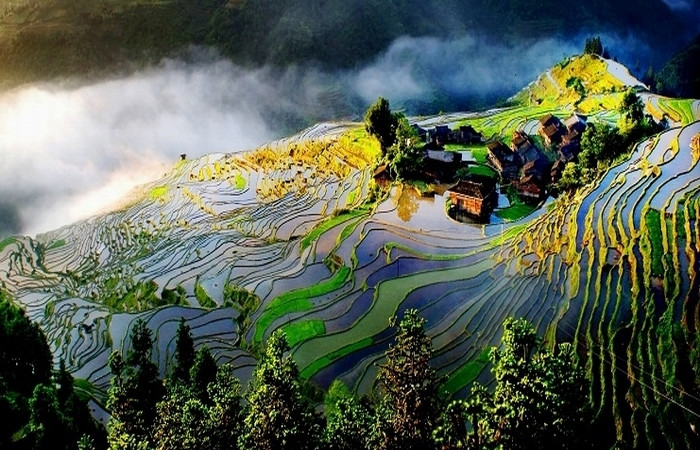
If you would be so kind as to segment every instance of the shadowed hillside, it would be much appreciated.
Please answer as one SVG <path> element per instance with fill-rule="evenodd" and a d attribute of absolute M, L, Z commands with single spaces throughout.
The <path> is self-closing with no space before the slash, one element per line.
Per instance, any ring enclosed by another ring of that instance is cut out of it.
<path fill-rule="evenodd" d="M 486 3 L 473 1 L 445 1 L 373 0 L 369 1 L 283 0 L 250 1 L 246 0 L 21 0 L 3 3 L 0 10 L 0 87 L 64 76 L 91 76 L 127 71 L 178 53 L 191 45 L 209 45 L 239 63 L 284 65 L 314 62 L 330 68 L 353 67 L 374 57 L 400 36 L 458 37 L 467 34 L 509 42 L 546 37 L 571 37 L 581 33 L 604 32 L 637 37 L 659 55 L 674 49 L 683 38 L 678 21 L 663 2 L 635 0 L 619 4 L 601 1 L 586 2 L 560 1 L 524 2 L 520 0 L 498 0 Z"/>

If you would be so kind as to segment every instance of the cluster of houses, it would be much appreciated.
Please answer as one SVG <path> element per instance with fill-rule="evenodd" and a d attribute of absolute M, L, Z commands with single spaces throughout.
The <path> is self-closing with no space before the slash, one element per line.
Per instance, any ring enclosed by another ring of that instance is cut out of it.
<path fill-rule="evenodd" d="M 578 114 L 574 114 L 562 123 L 558 118 L 550 115 L 544 117 L 540 122 L 544 121 L 548 123 L 548 129 L 541 125 L 539 131 L 545 142 L 549 146 L 556 145 L 558 150 L 558 159 L 551 168 L 550 177 L 552 182 L 558 182 L 560 178 L 566 163 L 576 160 L 581 150 L 580 143 L 582 135 L 586 128 L 586 117 Z"/>
<path fill-rule="evenodd" d="M 558 155 L 557 161 L 552 165 L 547 157 L 534 143 L 531 137 L 521 130 L 516 130 L 513 134 L 509 147 L 499 140 L 495 140 L 487 144 L 489 162 L 499 171 L 503 184 L 513 185 L 523 200 L 539 201 L 546 195 L 546 185 L 551 181 L 556 182 L 560 177 L 565 164 L 576 159 L 580 151 L 580 142 L 581 136 L 586 127 L 586 117 L 575 114 L 563 122 L 555 116 L 548 114 L 539 120 L 538 132 L 547 147 L 556 147 Z"/>
<path fill-rule="evenodd" d="M 550 181 L 557 182 L 561 176 L 565 164 L 576 159 L 580 151 L 580 138 L 586 127 L 586 116 L 574 114 L 563 122 L 555 116 L 548 114 L 539 120 L 538 133 L 547 148 L 556 148 L 558 157 L 554 165 L 528 134 L 520 130 L 514 132 L 508 146 L 502 140 L 496 139 L 486 144 L 489 163 L 499 172 L 502 186 L 513 186 L 523 200 L 537 202 L 546 197 L 546 186 Z M 425 143 L 424 149 L 423 172 L 426 177 L 437 180 L 444 180 L 452 177 L 462 161 L 460 153 L 443 150 L 446 144 L 457 144 L 466 145 L 484 143 L 484 136 L 469 125 L 454 129 L 441 125 L 427 131 L 414 123 L 413 128 Z M 483 218 L 488 217 L 497 205 L 496 181 L 485 177 L 471 177 L 467 180 L 461 180 L 447 191 L 454 213 Z M 375 173 L 375 178 L 386 172 L 386 166 L 381 166 Z"/>
<path fill-rule="evenodd" d="M 425 143 L 423 150 L 422 172 L 424 177 L 438 182 L 452 178 L 462 162 L 462 153 L 445 150 L 445 145 L 450 144 L 466 145 L 484 143 L 484 136 L 469 125 L 453 129 L 445 125 L 439 125 L 427 130 L 414 123 L 412 126 L 421 140 Z M 391 179 L 387 164 L 378 167 L 374 174 L 375 180 L 381 183 L 385 183 Z"/>

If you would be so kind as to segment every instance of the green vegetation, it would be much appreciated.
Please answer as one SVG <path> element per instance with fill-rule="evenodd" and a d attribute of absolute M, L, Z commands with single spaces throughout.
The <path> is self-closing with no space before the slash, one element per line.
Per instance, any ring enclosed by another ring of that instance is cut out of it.
<path fill-rule="evenodd" d="M 527 216 L 533 212 L 537 209 L 536 205 L 527 204 L 523 203 L 518 203 L 512 204 L 509 207 L 495 211 L 496 216 L 507 221 L 516 221 L 521 219 Z"/>
<path fill-rule="evenodd" d="M 598 35 L 595 37 L 586 39 L 585 44 L 584 53 L 589 54 L 602 56 L 604 52 L 603 51 L 603 47 L 601 39 Z"/>
<path fill-rule="evenodd" d="M 362 209 L 358 209 L 350 211 L 345 211 L 340 214 L 328 218 L 317 225 L 301 240 L 300 246 L 302 251 L 308 247 L 311 243 L 315 241 L 322 235 L 336 226 L 367 213 L 367 211 Z"/>
<path fill-rule="evenodd" d="M 325 334 L 325 323 L 321 320 L 307 320 L 298 322 L 282 327 L 282 329 L 287 337 L 290 347 L 294 347 L 298 343 L 311 338 Z"/>
<path fill-rule="evenodd" d="M 30 322 L 23 310 L 16 306 L 8 294 L 0 290 L 0 418 L 0 448 L 13 450 L 50 448 L 62 450 L 75 449 L 80 439 L 88 439 L 103 448 L 105 443 L 104 429 L 95 422 L 90 415 L 84 395 L 75 390 L 76 382 L 67 370 L 64 361 L 60 362 L 58 370 L 53 370 L 53 359 L 45 336 L 38 325 Z"/>
<path fill-rule="evenodd" d="M 412 180 L 419 174 L 423 158 L 423 153 L 416 130 L 412 128 L 404 115 L 400 113 L 392 113 L 388 101 L 381 97 L 365 112 L 365 128 L 368 134 L 376 137 L 380 144 L 382 155 L 382 162 L 387 164 L 393 174 L 400 179 Z"/>
<path fill-rule="evenodd" d="M 663 235 L 661 229 L 662 224 L 661 219 L 661 215 L 659 211 L 654 209 L 647 209 L 644 219 L 650 241 L 651 247 L 650 251 L 651 255 L 651 260 L 652 274 L 663 277 L 664 273 L 663 261 L 664 257 Z"/>
<path fill-rule="evenodd" d="M 223 297 L 223 307 L 234 307 L 239 313 L 236 320 L 240 330 L 246 330 L 250 325 L 250 316 L 259 306 L 261 301 L 258 295 L 243 288 L 238 287 L 228 282 L 224 288 Z"/>
<path fill-rule="evenodd" d="M 169 305 L 179 305 L 184 306 L 189 304 L 186 297 L 186 291 L 182 286 L 178 285 L 174 290 L 163 288 L 161 294 L 161 298 L 164 304 Z"/>
<path fill-rule="evenodd" d="M 471 175 L 475 176 L 493 178 L 497 178 L 497 174 L 491 167 L 481 164 L 476 165 L 470 165 L 463 169 L 458 170 L 456 176 L 459 178 L 465 178 Z"/>
<path fill-rule="evenodd" d="M 340 348 L 314 361 L 301 372 L 301 377 L 307 379 L 311 377 L 315 373 L 327 366 L 333 361 L 335 360 L 351 354 L 356 351 L 371 345 L 373 341 L 371 338 L 366 338 Z"/>
<path fill-rule="evenodd" d="M 16 240 L 16 239 L 12 237 L 10 237 L 0 241 L 0 251 L 4 250 L 7 246 L 17 241 Z"/>
<path fill-rule="evenodd" d="M 558 346 L 556 354 L 544 348 L 532 326 L 523 320 L 507 319 L 501 345 L 483 353 L 478 362 L 483 365 L 490 359 L 496 382 L 492 394 L 475 382 L 468 398 L 445 405 L 441 375 L 430 365 L 433 354 L 432 343 L 425 330 L 426 321 L 410 308 L 400 322 L 394 317 L 389 323 L 397 329 L 393 344 L 385 351 L 385 363 L 380 366 L 372 396 L 357 399 L 345 385 L 337 381 L 333 383 L 324 398 L 325 414 L 316 412 L 309 393 L 313 391 L 301 378 L 284 331 L 276 330 L 269 338 L 244 397 L 229 364 L 217 368 L 207 346 L 201 347 L 193 361 L 194 347 L 189 329 L 181 324 L 178 334 L 178 366 L 187 378 L 171 376 L 163 384 L 151 359 L 152 335 L 140 320 L 131 332 L 131 348 L 124 359 L 117 351 L 109 360 L 114 376 L 108 402 L 112 415 L 109 425 L 110 448 L 203 448 L 217 450 L 226 448 L 297 449 L 334 449 L 367 448 L 386 450 L 410 449 L 507 448 L 568 448 L 596 440 L 588 432 L 592 417 L 586 400 L 587 382 L 570 346 L 566 344 Z M 459 373 L 460 387 L 464 377 L 475 378 L 472 366 Z M 182 355 L 189 355 L 190 364 L 183 364 Z"/>
<path fill-rule="evenodd" d="M 245 178 L 240 173 L 236 173 L 234 177 L 234 184 L 237 189 L 243 189 L 245 188 L 247 183 Z"/>
<path fill-rule="evenodd" d="M 133 279 L 127 286 L 113 286 L 110 293 L 100 298 L 103 304 L 114 311 L 135 312 L 158 307 L 163 306 L 167 304 L 167 300 L 157 297 L 158 285 L 153 281 L 143 281 L 133 282 Z M 171 300 L 178 297 L 171 297 L 166 294 L 167 298 Z"/>
<path fill-rule="evenodd" d="M 47 247 L 47 250 L 56 249 L 66 245 L 66 241 L 64 239 L 60 239 L 55 241 L 51 244 L 51 245 Z M 1 248 L 1 244 L 0 246 Z"/>
<path fill-rule="evenodd" d="M 347 282 L 351 274 L 351 268 L 344 266 L 335 272 L 333 276 L 325 282 L 321 282 L 311 287 L 290 291 L 276 298 L 269 303 L 256 323 L 254 342 L 261 342 L 263 337 L 263 333 L 270 327 L 273 322 L 279 318 L 291 313 L 305 311 L 311 308 L 312 304 L 310 298 L 316 297 L 338 289 Z"/>
<path fill-rule="evenodd" d="M 208 309 L 215 308 L 219 305 L 210 297 L 201 284 L 197 282 L 194 290 L 195 296 L 200 306 Z"/>
<path fill-rule="evenodd" d="M 581 149 L 578 162 L 567 164 L 556 187 L 559 192 L 573 191 L 595 180 L 608 170 L 611 164 L 624 154 L 632 149 L 634 144 L 661 131 L 662 127 L 654 122 L 650 116 L 645 116 L 643 112 L 644 108 L 640 98 L 633 90 L 629 89 L 623 94 L 618 109 L 621 117 L 618 123 L 619 127 L 614 127 L 606 123 L 590 123 L 581 137 Z"/>
<path fill-rule="evenodd" d="M 692 107 L 694 100 L 686 99 L 671 99 L 659 98 L 659 106 L 669 115 L 671 119 L 684 125 L 688 125 L 696 120 Z"/>
<path fill-rule="evenodd" d="M 481 352 L 477 358 L 462 366 L 449 376 L 441 388 L 441 393 L 448 396 L 452 393 L 456 392 L 460 389 L 474 382 L 478 376 L 485 368 L 489 362 L 490 349 L 486 349 Z"/>
<path fill-rule="evenodd" d="M 696 98 L 700 98 L 700 69 L 697 63 L 700 58 L 700 33 L 686 47 L 674 54 L 662 69 L 651 81 L 656 90 L 662 94 L 679 97 Z"/>

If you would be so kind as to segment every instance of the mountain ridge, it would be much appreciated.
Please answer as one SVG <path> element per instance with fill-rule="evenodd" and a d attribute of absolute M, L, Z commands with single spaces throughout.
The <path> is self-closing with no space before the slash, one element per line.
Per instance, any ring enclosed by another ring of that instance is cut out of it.
<path fill-rule="evenodd" d="M 570 37 L 588 33 L 638 33 L 657 54 L 652 59 L 660 66 L 659 56 L 680 45 L 677 30 L 684 28 L 663 1 L 634 1 L 613 7 L 607 2 L 550 1 L 524 4 L 519 1 L 499 0 L 484 6 L 475 1 L 422 2 L 418 5 L 409 0 L 335 1 L 280 1 L 173 0 L 156 2 L 131 0 L 93 2 L 85 0 L 52 0 L 43 2 L 24 0 L 6 5 L 0 15 L 0 75 L 5 86 L 61 77 L 98 77 L 113 73 L 128 73 L 138 68 L 179 54 L 190 45 L 212 46 L 236 63 L 251 66 L 319 63 L 328 68 L 351 68 L 370 60 L 401 36 L 459 37 L 467 33 L 509 43 L 546 37 Z M 569 11 L 565 17 L 558 14 L 561 10 Z"/>

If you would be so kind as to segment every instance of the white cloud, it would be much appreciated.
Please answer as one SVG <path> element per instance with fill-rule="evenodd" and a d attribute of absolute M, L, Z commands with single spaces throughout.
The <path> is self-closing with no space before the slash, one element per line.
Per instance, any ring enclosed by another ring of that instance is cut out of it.
<path fill-rule="evenodd" d="M 214 151 L 236 151 L 253 148 L 275 137 L 261 116 L 261 105 L 270 105 L 268 89 L 254 73 L 241 71 L 228 63 L 218 62 L 195 67 L 170 63 L 161 68 L 124 79 L 109 81 L 73 89 L 54 86 L 30 87 L 4 94 L 0 99 L 0 192 L 5 206 L 14 205 L 18 212 L 14 224 L 5 224 L 8 232 L 34 233 L 47 230 L 94 214 L 116 192 L 125 192 L 136 185 L 158 176 L 183 153 L 194 156 Z"/>

